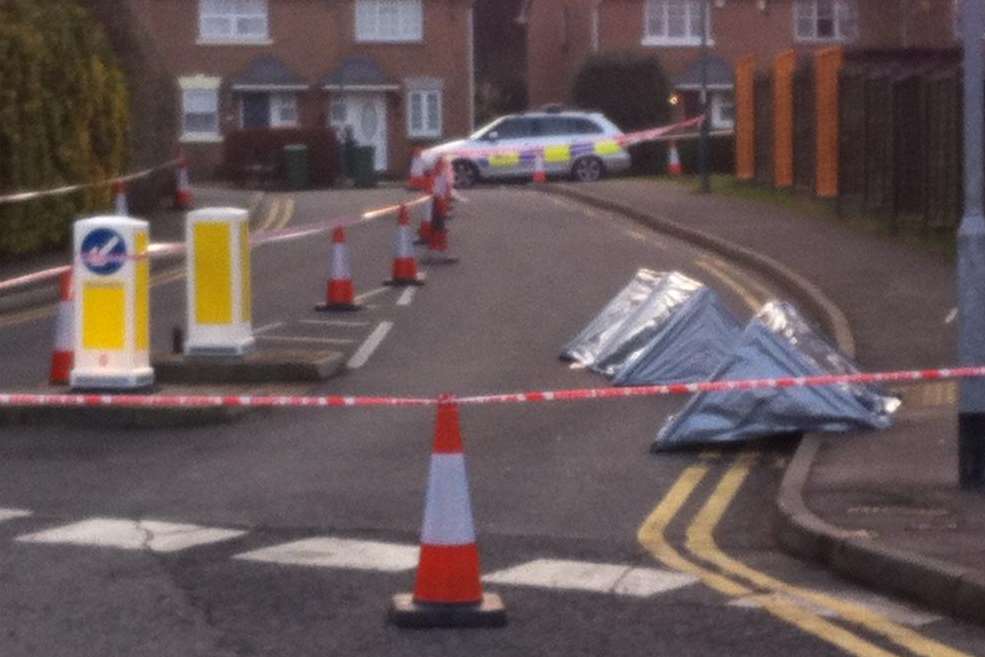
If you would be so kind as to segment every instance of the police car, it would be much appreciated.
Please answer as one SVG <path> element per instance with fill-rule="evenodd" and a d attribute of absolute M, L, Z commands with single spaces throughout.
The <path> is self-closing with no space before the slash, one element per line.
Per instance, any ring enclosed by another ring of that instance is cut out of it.
<path fill-rule="evenodd" d="M 553 108 L 543 111 L 508 115 L 496 119 L 479 129 L 467 138 L 437 145 L 422 152 L 424 166 L 431 167 L 442 156 L 452 156 L 456 186 L 469 187 L 479 180 L 530 177 L 534 171 L 537 157 L 541 156 L 546 174 L 550 176 L 568 176 L 577 181 L 595 181 L 607 174 L 625 171 L 630 167 L 630 156 L 618 141 L 623 134 L 615 124 L 599 112 L 569 111 Z"/>

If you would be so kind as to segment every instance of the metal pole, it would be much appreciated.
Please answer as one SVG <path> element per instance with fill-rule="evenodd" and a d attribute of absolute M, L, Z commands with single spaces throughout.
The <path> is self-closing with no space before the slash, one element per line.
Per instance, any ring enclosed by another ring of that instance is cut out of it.
<path fill-rule="evenodd" d="M 983 35 L 985 31 L 985 0 L 962 0 L 961 17 L 964 50 L 963 57 L 964 89 L 964 212 L 958 234 L 959 358 L 961 364 L 985 363 L 985 219 L 983 215 L 983 190 L 985 183 L 983 176 L 983 122 L 983 92 Z M 960 386 L 959 423 L 959 481 L 961 488 L 985 490 L 985 380 L 976 378 L 963 381 Z"/>
<path fill-rule="evenodd" d="M 700 58 L 701 94 L 700 98 L 701 110 L 704 117 L 700 127 L 699 148 L 699 170 L 701 178 L 700 192 L 705 193 L 710 192 L 709 158 L 709 124 L 708 79 L 707 62 L 708 54 L 708 36 L 707 32 L 708 18 L 708 0 L 700 0 L 700 19 L 701 39 Z"/>

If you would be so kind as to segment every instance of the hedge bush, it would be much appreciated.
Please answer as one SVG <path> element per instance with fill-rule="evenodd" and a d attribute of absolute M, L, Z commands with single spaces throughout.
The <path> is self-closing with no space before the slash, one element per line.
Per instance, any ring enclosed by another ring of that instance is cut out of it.
<path fill-rule="evenodd" d="M 671 111 L 669 100 L 671 89 L 658 58 L 654 55 L 642 55 L 630 52 L 591 54 L 580 67 L 573 84 L 572 97 L 577 106 L 601 111 L 625 132 L 663 125 L 670 121 Z M 666 147 L 658 143 L 636 145 L 630 149 L 635 170 L 639 172 L 655 173 L 664 171 L 666 160 Z"/>
<path fill-rule="evenodd" d="M 128 157 L 129 110 L 125 79 L 100 28 L 80 6 L 67 0 L 2 0 L 0 8 L 0 193 L 25 190 L 41 190 L 66 185 L 99 181 L 125 170 Z M 110 205 L 110 190 L 103 186 L 68 195 L 0 207 L 0 255 L 24 254 L 66 245 L 73 218 Z"/>
<path fill-rule="evenodd" d="M 335 131 L 324 128 L 294 128 L 290 129 L 247 129 L 231 132 L 225 137 L 223 170 L 226 175 L 240 185 L 246 184 L 252 176 L 252 168 L 258 166 L 266 168 L 276 181 L 284 182 L 283 157 L 284 146 L 292 144 L 305 144 L 308 148 L 308 162 L 311 182 L 314 187 L 330 187 L 337 177 L 339 166 L 339 152 Z"/>

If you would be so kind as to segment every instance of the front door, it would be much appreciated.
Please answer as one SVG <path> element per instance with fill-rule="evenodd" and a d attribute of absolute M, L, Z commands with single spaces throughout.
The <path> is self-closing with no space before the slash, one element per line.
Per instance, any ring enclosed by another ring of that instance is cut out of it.
<path fill-rule="evenodd" d="M 330 101 L 330 109 L 329 114 L 331 126 L 340 131 L 340 138 L 345 127 L 349 127 L 357 144 L 361 146 L 373 146 L 375 151 L 375 167 L 377 171 L 384 171 L 387 167 L 387 119 L 385 97 L 383 93 L 344 93 L 333 97 Z"/>
<path fill-rule="evenodd" d="M 244 93 L 241 97 L 242 107 L 241 122 L 243 129 L 270 128 L 270 95 L 266 93 Z"/>

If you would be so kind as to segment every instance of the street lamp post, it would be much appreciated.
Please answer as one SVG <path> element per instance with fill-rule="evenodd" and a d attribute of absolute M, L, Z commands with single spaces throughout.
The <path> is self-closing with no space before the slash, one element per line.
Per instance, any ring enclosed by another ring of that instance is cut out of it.
<path fill-rule="evenodd" d="M 962 0 L 961 5 L 961 19 L 963 35 L 964 115 L 964 211 L 958 234 L 959 360 L 962 365 L 985 363 L 985 218 L 983 214 L 983 147 L 983 92 L 983 35 L 985 31 L 985 0 Z M 964 379 L 960 385 L 959 424 L 959 481 L 961 488 L 985 490 L 985 378 Z"/>
<path fill-rule="evenodd" d="M 708 62 L 708 36 L 707 32 L 708 20 L 708 0 L 700 0 L 700 24 L 701 36 L 700 59 L 700 82 L 701 86 L 700 97 L 701 110 L 704 117 L 700 125 L 699 148 L 699 169 L 701 180 L 700 189 L 702 193 L 710 193 L 709 158 L 709 131 L 708 74 L 707 66 Z"/>

